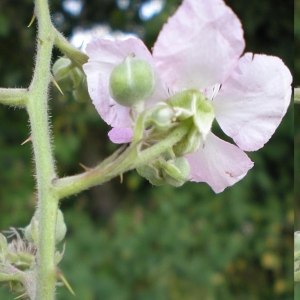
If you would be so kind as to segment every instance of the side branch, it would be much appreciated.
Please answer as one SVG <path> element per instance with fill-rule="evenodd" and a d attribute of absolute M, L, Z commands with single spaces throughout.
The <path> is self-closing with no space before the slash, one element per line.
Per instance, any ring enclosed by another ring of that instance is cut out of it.
<path fill-rule="evenodd" d="M 0 282 L 14 281 L 18 281 L 22 282 L 24 278 L 24 277 L 23 273 L 19 271 L 20 272 L 18 272 L 11 274 L 0 273 Z"/>
<path fill-rule="evenodd" d="M 54 180 L 53 185 L 54 190 L 58 193 L 60 199 L 80 192 L 93 186 L 101 184 L 128 171 L 136 168 L 156 158 L 161 154 L 171 148 L 187 134 L 189 128 L 185 126 L 179 126 L 164 140 L 144 150 L 140 151 L 140 142 L 131 144 L 125 151 L 121 153 L 118 157 L 114 154 L 95 168 L 81 174 L 63 178 Z M 112 159 L 113 156 L 116 159 Z"/>
<path fill-rule="evenodd" d="M 55 34 L 55 38 L 54 42 L 55 46 L 63 52 L 66 56 L 72 60 L 72 61 L 77 67 L 82 68 L 82 65 L 86 63 L 88 60 L 88 56 L 70 44 L 64 36 L 59 32 L 55 29 L 54 28 Z"/>
<path fill-rule="evenodd" d="M 0 88 L 0 103 L 3 104 L 12 106 L 25 107 L 27 103 L 28 91 L 27 89 L 4 88 L 3 88 Z"/>

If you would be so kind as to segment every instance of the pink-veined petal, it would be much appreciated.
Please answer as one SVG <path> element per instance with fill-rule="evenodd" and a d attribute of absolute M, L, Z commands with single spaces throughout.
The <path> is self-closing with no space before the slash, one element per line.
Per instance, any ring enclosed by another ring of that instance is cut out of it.
<path fill-rule="evenodd" d="M 83 67 L 87 77 L 88 90 L 91 98 L 98 112 L 105 122 L 114 127 L 129 127 L 132 122 L 129 113 L 129 108 L 120 105 L 111 98 L 109 91 L 109 78 L 111 73 L 115 66 L 121 63 L 129 54 L 133 53 L 137 57 L 145 60 L 154 67 L 153 59 L 150 52 L 141 40 L 133 38 L 128 38 L 130 39 L 119 41 L 115 41 L 100 39 L 96 39 L 87 45 L 86 50 L 89 60 Z M 165 93 L 159 78 L 158 76 L 158 81 L 157 88 L 150 100 L 154 97 L 158 101 L 164 100 Z"/>
<path fill-rule="evenodd" d="M 243 32 L 240 21 L 230 8 L 221 0 L 184 0 L 182 4 L 176 12 L 168 21 L 164 26 L 159 35 L 154 47 L 153 54 L 157 68 L 162 78 L 170 88 L 177 89 L 197 89 L 199 90 L 223 81 L 235 66 L 244 49 L 245 44 L 243 36 Z"/>
<path fill-rule="evenodd" d="M 130 128 L 119 128 L 115 127 L 110 130 L 108 134 L 109 138 L 113 143 L 118 144 L 129 143 L 132 141 L 133 135 L 133 130 Z"/>
<path fill-rule="evenodd" d="M 263 55 L 254 55 L 251 53 L 246 53 L 240 60 L 236 68 L 223 84 L 219 92 L 213 102 L 216 118 L 220 126 L 225 133 L 232 138 L 239 147 L 246 151 L 255 151 L 262 147 L 270 138 L 280 123 L 287 110 L 291 97 L 291 89 L 292 77 L 290 71 L 278 57 Z"/>
<path fill-rule="evenodd" d="M 243 178 L 247 174 L 248 170 L 252 168 L 254 164 L 244 152 L 237 147 L 218 138 L 214 134 L 210 133 L 207 137 L 204 147 L 201 146 L 197 151 L 191 154 L 185 155 L 189 162 L 190 166 L 190 173 L 189 177 L 191 181 L 200 182 L 205 182 L 210 185 L 213 190 L 217 193 L 222 192 L 225 188 L 234 184 Z"/>

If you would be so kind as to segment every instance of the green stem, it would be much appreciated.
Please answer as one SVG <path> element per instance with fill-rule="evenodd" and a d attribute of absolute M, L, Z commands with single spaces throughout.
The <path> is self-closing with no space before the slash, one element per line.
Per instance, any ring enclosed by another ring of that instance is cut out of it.
<path fill-rule="evenodd" d="M 7 105 L 23 107 L 27 105 L 26 104 L 28 99 L 28 91 L 29 90 L 25 89 L 0 88 L 0 103 Z"/>
<path fill-rule="evenodd" d="M 300 104 L 300 88 L 294 88 L 294 103 L 296 104 Z"/>
<path fill-rule="evenodd" d="M 82 65 L 86 63 L 88 60 L 88 56 L 82 52 L 71 45 L 65 38 L 62 34 L 55 29 L 54 28 L 55 36 L 55 46 L 59 49 L 68 57 L 72 60 L 72 61 L 77 67 L 82 68 Z"/>
<path fill-rule="evenodd" d="M 180 126 L 174 129 L 170 135 L 162 141 L 142 151 L 137 150 L 140 148 L 139 143 L 134 143 L 128 148 L 116 159 L 112 163 L 108 164 L 106 160 L 93 169 L 78 175 L 63 178 L 54 180 L 53 185 L 59 195 L 60 199 L 77 193 L 91 187 L 107 181 L 123 173 L 146 163 L 154 159 L 164 152 L 171 148 L 175 144 L 188 132 L 188 126 Z"/>
<path fill-rule="evenodd" d="M 30 120 L 32 141 L 33 145 L 35 160 L 38 195 L 38 200 L 37 211 L 39 224 L 38 231 L 38 248 L 37 257 L 38 261 L 37 265 L 36 282 L 37 280 L 36 292 L 34 300 L 54 300 L 56 278 L 55 273 L 56 268 L 54 259 L 55 249 L 55 229 L 58 204 L 58 196 L 51 188 L 51 181 L 56 177 L 51 146 L 50 132 L 48 122 L 48 86 L 51 78 L 50 69 L 52 50 L 55 36 L 50 18 L 47 0 L 35 0 L 35 14 L 38 20 L 38 29 L 37 52 L 35 69 L 33 79 L 29 88 L 29 97 L 27 107 Z"/>

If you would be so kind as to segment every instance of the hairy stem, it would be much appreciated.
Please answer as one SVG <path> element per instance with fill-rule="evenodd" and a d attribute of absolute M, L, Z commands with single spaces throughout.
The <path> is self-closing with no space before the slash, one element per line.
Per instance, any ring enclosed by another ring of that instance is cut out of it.
<path fill-rule="evenodd" d="M 88 60 L 88 56 L 79 50 L 74 47 L 66 40 L 64 36 L 55 29 L 54 28 L 55 36 L 55 46 L 59 49 L 67 56 L 68 56 L 77 67 L 82 68 L 82 65 L 86 63 Z"/>
<path fill-rule="evenodd" d="M 26 104 L 28 99 L 28 93 L 27 89 L 0 88 L 0 103 L 7 105 L 23 107 L 27 105 Z"/>
<path fill-rule="evenodd" d="M 53 184 L 58 193 L 60 198 L 63 198 L 77 193 L 91 187 L 105 182 L 125 172 L 135 168 L 152 160 L 159 156 L 162 153 L 169 149 L 180 140 L 188 131 L 188 126 L 179 126 L 164 140 L 142 151 L 138 151 L 139 147 L 139 143 L 133 143 L 116 159 L 111 163 L 107 164 L 106 160 L 102 163 L 93 169 L 81 174 L 56 180 Z"/>
<path fill-rule="evenodd" d="M 27 105 L 27 110 L 30 118 L 31 132 L 34 153 L 38 194 L 38 200 L 37 211 L 39 224 L 38 231 L 38 251 L 37 256 L 36 291 L 34 300 L 53 300 L 55 291 L 55 282 L 56 284 L 54 255 L 55 251 L 55 229 L 58 204 L 58 196 L 51 188 L 51 181 L 56 177 L 52 152 L 50 132 L 48 122 L 48 86 L 51 78 L 50 69 L 51 58 L 54 41 L 54 33 L 47 2 L 46 0 L 35 0 L 35 15 L 37 16 L 38 24 L 37 51 L 36 62 L 33 79 L 29 88 L 29 97 Z"/>

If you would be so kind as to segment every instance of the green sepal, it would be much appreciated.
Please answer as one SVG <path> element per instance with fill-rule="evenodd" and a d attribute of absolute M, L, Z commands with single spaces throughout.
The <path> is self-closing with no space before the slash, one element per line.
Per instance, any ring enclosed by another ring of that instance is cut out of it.
<path fill-rule="evenodd" d="M 55 79 L 61 89 L 65 91 L 70 91 L 70 92 L 75 90 L 81 85 L 85 78 L 85 74 L 71 62 L 71 60 L 67 58 L 59 58 L 54 64 L 52 68 L 52 71 Z"/>
<path fill-rule="evenodd" d="M 186 120 L 185 122 L 187 127 L 189 123 L 190 128 L 187 134 L 183 139 L 176 144 L 174 145 L 173 150 L 176 156 L 182 156 L 185 154 L 192 153 L 196 151 L 199 147 L 201 140 L 201 133 L 199 133 L 198 129 L 194 126 L 192 120 Z"/>
<path fill-rule="evenodd" d="M 52 71 L 54 76 L 57 81 L 61 81 L 63 78 L 67 77 L 74 67 L 70 59 L 62 57 L 56 61 L 52 67 Z"/>
<path fill-rule="evenodd" d="M 178 112 L 177 121 L 182 121 L 191 117 L 192 117 L 194 125 L 198 131 L 201 135 L 203 140 L 205 140 L 207 135 L 210 131 L 215 115 L 213 106 L 210 100 L 206 98 L 204 94 L 196 90 L 187 90 L 176 94 L 167 100 L 166 102 Z"/>
<path fill-rule="evenodd" d="M 146 165 L 136 168 L 136 169 L 140 176 L 141 176 L 147 179 L 151 184 L 156 186 L 160 186 L 165 184 L 165 180 L 164 180 L 160 171 L 155 164 L 156 163 L 151 163 L 153 164 Z"/>

